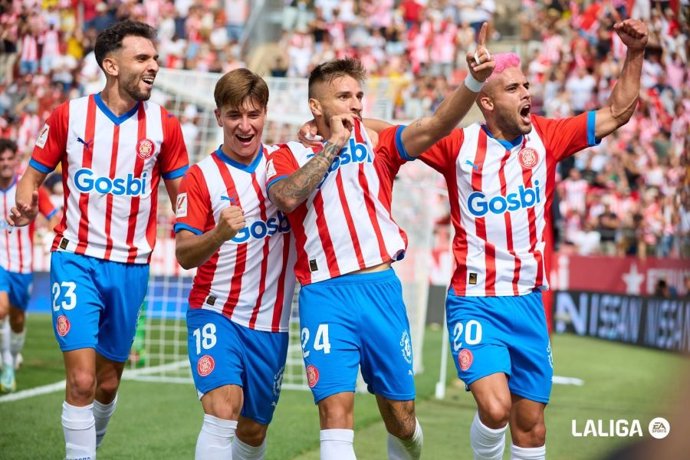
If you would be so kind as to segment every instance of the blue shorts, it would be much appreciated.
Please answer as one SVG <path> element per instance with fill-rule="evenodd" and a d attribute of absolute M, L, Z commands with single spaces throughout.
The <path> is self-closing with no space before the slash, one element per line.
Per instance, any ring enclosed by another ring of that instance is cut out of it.
<path fill-rule="evenodd" d="M 2 267 L 0 267 L 0 292 L 6 292 L 8 293 L 10 305 L 24 311 L 27 309 L 29 303 L 33 279 L 33 274 L 31 273 L 25 274 L 8 271 Z"/>
<path fill-rule="evenodd" d="M 243 388 L 244 400 L 241 415 L 264 425 L 269 425 L 279 399 L 288 346 L 288 332 L 279 333 L 255 330 L 236 324 L 226 317 L 214 311 L 190 308 L 187 312 L 188 346 L 188 353 L 194 381 L 200 396 L 222 386 L 229 385 L 237 385 Z"/>
<path fill-rule="evenodd" d="M 451 350 L 458 373 L 458 377 L 468 386 L 479 379 L 495 373 L 505 373 L 509 378 L 509 389 L 514 395 L 545 404 L 549 402 L 553 373 L 553 361 L 543 305 L 540 291 L 522 296 L 488 297 L 457 297 L 450 288 L 446 303 L 447 324 L 449 332 Z"/>
<path fill-rule="evenodd" d="M 94 348 L 100 355 L 114 362 L 125 362 L 128 357 L 136 329 L 138 315 L 147 291 L 149 268 L 149 264 L 128 264 L 103 260 L 69 252 L 57 251 L 52 253 L 50 273 L 53 324 L 55 336 L 63 352 L 86 348 Z"/>
<path fill-rule="evenodd" d="M 308 382 L 316 403 L 329 396 L 343 392 L 354 392 L 359 368 L 370 392 L 392 400 L 408 401 L 415 399 L 415 391 L 412 350 L 408 319 L 402 297 L 402 287 L 394 271 L 390 269 L 382 272 L 346 275 L 304 286 L 300 289 L 299 308 L 302 347 Z"/>

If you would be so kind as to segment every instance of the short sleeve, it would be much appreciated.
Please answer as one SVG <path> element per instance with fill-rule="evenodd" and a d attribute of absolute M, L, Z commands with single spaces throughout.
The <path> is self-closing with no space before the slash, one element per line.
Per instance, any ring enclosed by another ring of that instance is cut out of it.
<path fill-rule="evenodd" d="M 533 123 L 544 143 L 547 154 L 559 161 L 585 148 L 599 144 L 599 140 L 595 138 L 595 112 L 592 111 L 583 113 L 574 117 L 558 119 L 549 119 L 538 116 L 533 116 Z"/>
<path fill-rule="evenodd" d="M 162 108 L 162 124 L 164 132 L 164 138 L 159 159 L 159 164 L 161 175 L 164 180 L 176 179 L 182 177 L 185 173 L 189 166 L 188 152 L 182 134 L 181 127 L 178 120 Z"/>
<path fill-rule="evenodd" d="M 454 129 L 449 135 L 441 139 L 424 152 L 420 157 L 423 162 L 442 174 L 450 170 L 453 166 L 459 153 L 464 140 L 464 133 L 462 129 Z"/>
<path fill-rule="evenodd" d="M 299 165 L 292 151 L 288 145 L 281 145 L 279 148 L 267 156 L 267 163 L 266 186 L 267 192 L 274 184 L 287 177 L 299 169 Z"/>
<path fill-rule="evenodd" d="M 43 215 L 48 219 L 52 218 L 58 210 L 54 207 L 50 197 L 50 193 L 43 187 L 38 187 L 38 206 L 39 212 Z"/>
<path fill-rule="evenodd" d="M 186 230 L 198 235 L 202 234 L 213 226 L 212 219 L 212 210 L 209 192 L 201 169 L 196 165 L 191 167 L 180 183 L 176 206 L 176 222 L 174 226 L 175 233 L 182 230 Z"/>
<path fill-rule="evenodd" d="M 30 161 L 30 166 L 42 173 L 47 174 L 54 170 L 61 160 L 66 150 L 66 142 L 68 129 L 69 113 L 69 101 L 57 107 L 51 114 L 40 131 L 34 147 Z"/>

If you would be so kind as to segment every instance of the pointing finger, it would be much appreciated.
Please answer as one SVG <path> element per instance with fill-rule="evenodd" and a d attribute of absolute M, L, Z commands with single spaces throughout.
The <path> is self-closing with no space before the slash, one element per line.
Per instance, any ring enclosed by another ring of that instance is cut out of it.
<path fill-rule="evenodd" d="M 485 46 L 488 27 L 488 23 L 484 22 L 481 27 L 478 36 L 478 47 L 483 47 Z"/>

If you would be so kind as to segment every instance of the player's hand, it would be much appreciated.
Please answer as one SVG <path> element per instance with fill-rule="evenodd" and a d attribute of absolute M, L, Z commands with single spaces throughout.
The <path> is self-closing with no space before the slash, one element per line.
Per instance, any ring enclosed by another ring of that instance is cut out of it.
<path fill-rule="evenodd" d="M 646 47 L 648 40 L 648 30 L 645 23 L 636 19 L 627 19 L 623 21 L 616 23 L 613 27 L 615 31 L 629 50 L 642 50 Z"/>
<path fill-rule="evenodd" d="M 222 210 L 219 217 L 218 223 L 216 227 L 223 241 L 227 241 L 235 237 L 235 236 L 246 224 L 244 214 L 241 208 L 237 206 L 231 205 Z"/>
<path fill-rule="evenodd" d="M 474 52 L 468 52 L 466 56 L 469 71 L 473 78 L 480 82 L 484 82 L 491 74 L 495 66 L 495 62 L 493 56 L 486 47 L 486 38 L 488 29 L 488 25 L 485 21 L 482 25 L 478 35 L 478 40 L 476 48 Z"/>
<path fill-rule="evenodd" d="M 10 225 L 17 227 L 27 225 L 35 219 L 38 213 L 38 190 L 35 190 L 32 194 L 31 201 L 30 203 L 26 203 L 18 201 L 15 206 L 10 211 L 7 220 Z"/>
<path fill-rule="evenodd" d="M 318 131 L 316 123 L 314 119 L 313 119 L 303 124 L 298 131 L 298 141 L 307 147 L 311 147 L 319 145 L 323 142 L 322 136 L 318 135 Z"/>
<path fill-rule="evenodd" d="M 354 129 L 355 119 L 354 115 L 350 113 L 332 116 L 330 119 L 330 125 L 331 135 L 328 141 L 329 143 L 341 146 L 345 145 L 350 137 L 352 129 Z"/>

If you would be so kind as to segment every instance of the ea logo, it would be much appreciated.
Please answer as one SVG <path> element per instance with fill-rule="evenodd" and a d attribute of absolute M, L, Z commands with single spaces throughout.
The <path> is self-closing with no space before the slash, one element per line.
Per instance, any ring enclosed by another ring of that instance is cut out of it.
<path fill-rule="evenodd" d="M 656 417 L 649 422 L 648 428 L 650 435 L 656 439 L 662 439 L 668 436 L 670 432 L 670 423 L 665 418 L 661 417 Z"/>
<path fill-rule="evenodd" d="M 151 157 L 155 152 L 155 144 L 150 140 L 145 138 L 139 140 L 136 147 L 137 154 L 139 158 L 145 160 Z"/>
<path fill-rule="evenodd" d="M 215 362 L 213 358 L 209 355 L 203 355 L 199 360 L 197 364 L 197 370 L 198 374 L 202 377 L 208 376 L 215 368 Z"/>
<path fill-rule="evenodd" d="M 539 158 L 537 152 L 532 148 L 526 147 L 519 151 L 518 156 L 518 160 L 523 169 L 530 169 L 537 165 Z"/>

